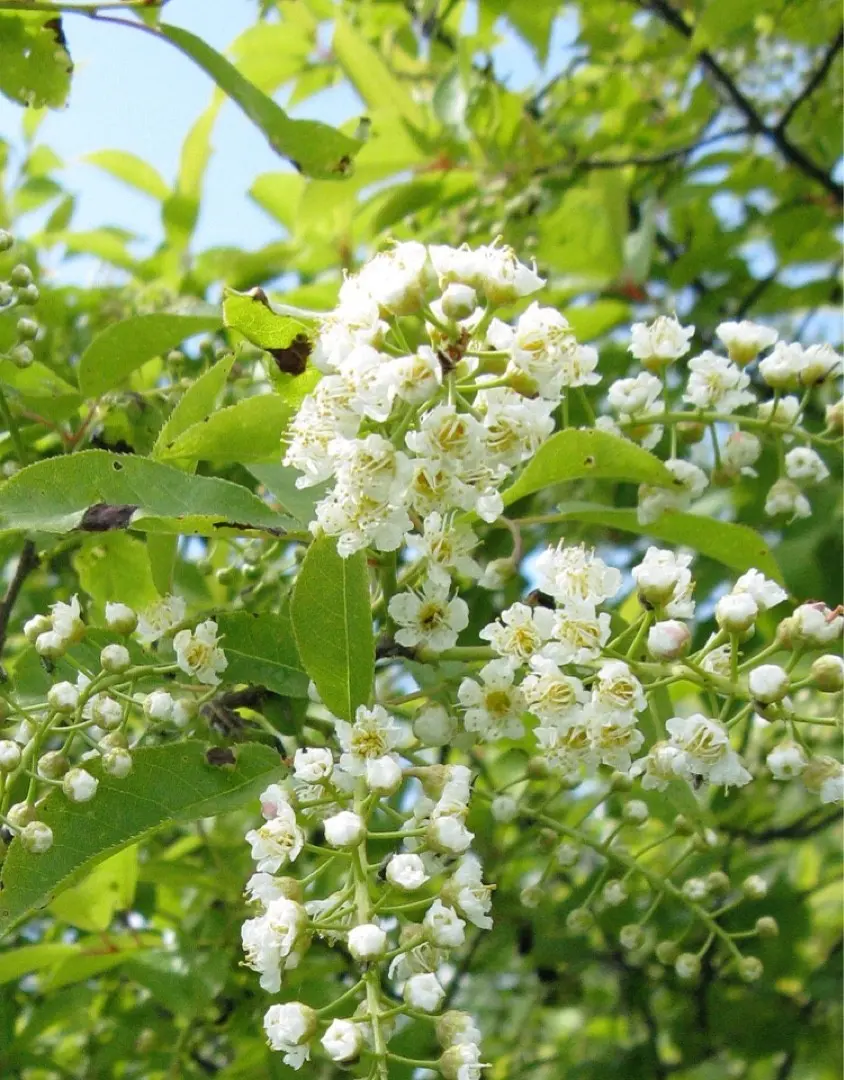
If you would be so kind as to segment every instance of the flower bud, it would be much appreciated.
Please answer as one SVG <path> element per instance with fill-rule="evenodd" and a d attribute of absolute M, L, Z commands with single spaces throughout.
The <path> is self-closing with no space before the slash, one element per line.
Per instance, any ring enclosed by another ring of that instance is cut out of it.
<path fill-rule="evenodd" d="M 363 819 L 357 814 L 351 811 L 341 811 L 323 821 L 326 842 L 332 847 L 343 849 L 355 848 L 360 844 L 364 837 L 366 829 Z"/>
<path fill-rule="evenodd" d="M 468 830 L 460 819 L 452 816 L 443 816 L 431 822 L 426 833 L 425 842 L 432 851 L 452 855 L 461 854 L 467 850 L 471 844 L 474 834 Z"/>
<path fill-rule="evenodd" d="M 825 411 L 826 427 L 832 431 L 840 434 L 844 429 L 844 398 L 834 404 L 827 406 Z"/>
<path fill-rule="evenodd" d="M 59 634 L 52 630 L 42 633 L 36 638 L 35 645 L 36 652 L 45 659 L 54 660 L 61 658 L 64 654 L 66 650 L 67 644 L 66 640 Z"/>
<path fill-rule="evenodd" d="M 525 887 L 521 890 L 519 899 L 522 906 L 529 909 L 534 909 L 538 907 L 542 901 L 544 893 L 541 886 L 537 884 L 532 884 Z"/>
<path fill-rule="evenodd" d="M 679 659 L 686 655 L 691 644 L 692 636 L 690 631 L 686 624 L 677 620 L 665 620 L 655 624 L 649 631 L 647 641 L 648 654 L 654 659 L 660 661 L 671 661 Z"/>
<path fill-rule="evenodd" d="M 36 770 L 38 775 L 48 780 L 57 780 L 64 776 L 69 767 L 69 762 L 65 755 L 58 751 L 49 751 L 41 756 L 38 761 Z"/>
<path fill-rule="evenodd" d="M 701 962 L 698 956 L 689 952 L 679 954 L 674 964 L 676 974 L 682 981 L 691 981 L 695 980 L 699 977 L 701 969 Z"/>
<path fill-rule="evenodd" d="M 39 820 L 33 820 L 24 826 L 19 834 L 20 841 L 26 851 L 33 854 L 43 854 L 53 845 L 53 833 L 49 826 Z"/>
<path fill-rule="evenodd" d="M 574 845 L 570 843 L 562 843 L 557 849 L 555 857 L 557 863 L 560 867 L 567 868 L 574 866 L 580 856 L 579 849 Z"/>
<path fill-rule="evenodd" d="M 103 670 L 111 674 L 120 674 L 127 670 L 131 665 L 131 660 L 129 652 L 124 646 L 117 644 L 111 644 L 104 647 L 100 654 L 100 663 Z"/>
<path fill-rule="evenodd" d="M 174 700 L 168 692 L 160 690 L 156 690 L 146 696 L 143 702 L 143 712 L 148 719 L 160 722 L 171 719 L 173 714 Z"/>
<path fill-rule="evenodd" d="M 779 932 L 779 927 L 776 919 L 770 916 L 762 916 L 756 920 L 755 928 L 760 937 L 767 938 L 773 938 L 778 936 Z"/>
<path fill-rule="evenodd" d="M 387 936 L 384 930 L 372 923 L 358 925 L 349 931 L 347 940 L 349 951 L 354 958 L 362 962 L 367 962 L 378 959 L 387 951 Z"/>
<path fill-rule="evenodd" d="M 348 1019 L 334 1019 L 320 1041 L 329 1059 L 339 1063 L 350 1063 L 355 1061 L 360 1055 L 363 1045 L 363 1039 L 359 1025 Z"/>
<path fill-rule="evenodd" d="M 392 886 L 407 892 L 416 890 L 429 880 L 424 864 L 420 856 L 412 853 L 400 853 L 392 856 L 387 864 L 386 873 L 386 879 Z"/>
<path fill-rule="evenodd" d="M 376 759 L 371 759 L 366 762 L 366 783 L 370 792 L 386 795 L 392 795 L 401 785 L 403 777 L 401 766 L 393 757 L 386 755 Z"/>
<path fill-rule="evenodd" d="M 458 729 L 456 721 L 442 705 L 430 705 L 419 710 L 413 721 L 413 732 L 423 745 L 437 747 L 451 743 Z"/>
<path fill-rule="evenodd" d="M 117 779 L 123 779 L 131 772 L 133 765 L 133 761 L 131 755 L 128 750 L 120 748 L 114 748 L 104 754 L 102 760 L 103 770 L 109 775 Z"/>
<path fill-rule="evenodd" d="M 480 1033 L 472 1016 L 468 1013 L 457 1010 L 449 1010 L 440 1017 L 436 1024 L 436 1035 L 441 1046 L 447 1048 L 458 1043 L 476 1043 L 480 1041 Z"/>
<path fill-rule="evenodd" d="M 709 873 L 705 879 L 709 891 L 713 893 L 726 893 L 731 888 L 731 883 L 727 874 L 722 871 L 718 870 Z"/>
<path fill-rule="evenodd" d="M 84 769 L 80 768 L 72 768 L 67 772 L 62 781 L 63 792 L 70 801 L 76 803 L 81 803 L 90 801 L 96 793 L 99 781 Z"/>
<path fill-rule="evenodd" d="M 26 287 L 34 282 L 33 273 L 29 266 L 21 263 L 14 266 L 9 275 L 9 282 L 14 286 L 18 288 Z"/>
<path fill-rule="evenodd" d="M 16 329 L 19 340 L 24 341 L 34 340 L 37 336 L 39 331 L 39 325 L 37 321 L 26 317 L 22 317 L 17 322 Z"/>
<path fill-rule="evenodd" d="M 828 693 L 834 693 L 844 689 L 844 661 L 839 655 L 827 654 L 816 659 L 812 664 L 810 674 L 815 686 L 822 691 Z"/>
<path fill-rule="evenodd" d="M 610 786 L 613 791 L 626 792 L 631 790 L 633 785 L 633 780 L 626 772 L 615 771 L 610 778 Z"/>
<path fill-rule="evenodd" d="M 36 304 L 40 297 L 40 292 L 38 288 L 35 284 L 31 284 L 18 289 L 17 296 L 18 303 L 23 306 L 30 306 Z"/>
<path fill-rule="evenodd" d="M 457 283 L 450 283 L 443 293 L 440 301 L 442 310 L 448 319 L 455 321 L 467 318 L 474 312 L 477 306 L 477 294 L 472 287 Z"/>
<path fill-rule="evenodd" d="M 665 965 L 673 965 L 679 956 L 679 950 L 676 943 L 668 940 L 663 940 L 658 943 L 655 950 L 656 955 L 660 962 Z"/>
<path fill-rule="evenodd" d="M 482 1075 L 480 1070 L 487 1067 L 479 1062 L 480 1054 L 479 1049 L 475 1043 L 460 1042 L 450 1047 L 442 1053 L 438 1063 L 438 1069 L 444 1080 L 467 1080 L 471 1077 Z"/>
<path fill-rule="evenodd" d="M 108 629 L 113 632 L 126 635 L 134 632 L 137 627 L 138 617 L 134 610 L 126 604 L 113 602 L 108 602 L 105 606 L 105 618 Z"/>
<path fill-rule="evenodd" d="M 0 280 L 0 310 L 12 303 L 15 297 L 15 290 L 6 282 Z"/>
<path fill-rule="evenodd" d="M 0 253 L 4 253 L 10 250 L 14 243 L 14 238 L 12 234 L 6 230 L 0 228 Z"/>
<path fill-rule="evenodd" d="M 646 935 L 643 928 L 637 924 L 627 924 L 620 929 L 619 936 L 619 940 L 623 948 L 632 951 L 639 949 L 644 944 Z"/>
<path fill-rule="evenodd" d="M 317 1028 L 317 1016 L 314 1010 L 298 1001 L 271 1005 L 264 1017 L 264 1027 L 270 1047 L 275 1050 L 286 1051 L 293 1047 L 302 1046 L 310 1040 Z"/>
<path fill-rule="evenodd" d="M 721 598 L 716 605 L 715 616 L 718 627 L 730 633 L 742 633 L 752 627 L 758 614 L 758 606 L 749 592 L 731 593 Z"/>
<path fill-rule="evenodd" d="M 604 886 L 602 892 L 602 899 L 607 906 L 614 907 L 619 906 L 625 902 L 629 895 L 626 887 L 622 881 L 618 880 L 610 880 Z"/>
<path fill-rule="evenodd" d="M 72 714 L 78 705 L 79 697 L 79 690 L 75 685 L 67 681 L 63 681 L 52 686 L 47 694 L 47 703 L 54 711 L 63 714 Z"/>
<path fill-rule="evenodd" d="M 510 795 L 504 794 L 495 797 L 491 803 L 490 810 L 493 817 L 497 822 L 507 823 L 515 819 L 518 814 L 518 801 Z"/>
<path fill-rule="evenodd" d="M 575 933 L 586 933 L 591 929 L 594 923 L 594 918 L 590 910 L 584 907 L 580 907 L 570 911 L 566 919 L 566 924 L 569 930 Z"/>
<path fill-rule="evenodd" d="M 622 809 L 622 817 L 625 822 L 632 824 L 643 824 L 648 820 L 649 814 L 648 805 L 642 800 L 634 799 L 627 802 Z"/>
<path fill-rule="evenodd" d="M 9 823 L 14 829 L 21 829 L 26 825 L 35 820 L 35 808 L 31 803 L 23 802 L 19 802 L 11 806 L 7 812 L 6 816 Z"/>
<path fill-rule="evenodd" d="M 0 741 L 0 772 L 12 772 L 17 768 L 21 760 L 21 750 L 17 743 L 12 740 L 5 739 Z"/>
<path fill-rule="evenodd" d="M 684 882 L 682 888 L 683 895 L 688 899 L 694 902 L 699 902 L 705 899 L 709 892 L 707 880 L 699 877 L 691 877 Z"/>
<path fill-rule="evenodd" d="M 34 645 L 39 636 L 52 630 L 52 620 L 49 616 L 41 614 L 35 616 L 27 621 L 24 625 L 23 629 L 24 635 L 29 643 Z"/>
<path fill-rule="evenodd" d="M 787 694 L 790 682 L 790 676 L 782 667 L 772 664 L 764 664 L 753 669 L 749 675 L 748 682 L 750 693 L 755 700 L 764 704 L 769 704 L 780 701 Z"/>
<path fill-rule="evenodd" d="M 759 875 L 751 875 L 745 879 L 742 885 L 742 890 L 746 898 L 753 900 L 760 900 L 766 897 L 768 892 L 768 886 L 765 880 Z"/>
<path fill-rule="evenodd" d="M 691 836 L 695 831 L 693 824 L 682 814 L 677 814 L 673 821 L 673 828 L 676 833 L 680 835 Z"/>
<path fill-rule="evenodd" d="M 538 847 L 542 852 L 549 853 L 554 850 L 558 842 L 558 835 L 556 831 L 548 827 L 542 827 L 537 834 L 537 843 Z"/>
<path fill-rule="evenodd" d="M 750 983 L 758 981 L 762 976 L 764 969 L 762 962 L 756 957 L 748 956 L 742 958 L 738 966 L 739 976 L 745 982 Z"/>
<path fill-rule="evenodd" d="M 405 1002 L 413 1008 L 429 1013 L 435 1012 L 440 1006 L 445 996 L 445 992 L 434 974 L 430 973 L 424 973 L 411 976 L 406 982 L 403 993 Z"/>

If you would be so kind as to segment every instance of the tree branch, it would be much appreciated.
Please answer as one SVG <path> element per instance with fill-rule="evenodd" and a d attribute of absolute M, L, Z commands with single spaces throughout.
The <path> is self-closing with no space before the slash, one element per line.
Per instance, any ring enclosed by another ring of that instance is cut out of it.
<path fill-rule="evenodd" d="M 844 27 L 843 25 L 838 34 L 826 51 L 818 67 L 807 81 L 802 91 L 796 96 L 778 122 L 774 130 L 783 133 L 797 111 L 822 84 L 831 68 L 836 55 L 841 49 L 844 44 Z"/>
<path fill-rule="evenodd" d="M 743 126 L 738 128 L 729 129 L 698 140 L 692 143 L 650 156 L 635 156 L 617 159 L 588 159 L 574 163 L 574 167 L 590 170 L 620 168 L 628 166 L 646 166 L 664 164 L 686 156 L 699 150 L 704 147 L 725 139 L 749 134 L 749 127 Z"/>
<path fill-rule="evenodd" d="M 780 123 L 775 128 L 766 124 L 751 101 L 742 91 L 731 76 L 707 48 L 697 52 L 697 59 L 715 84 L 724 92 L 734 106 L 746 119 L 751 133 L 760 135 L 770 142 L 787 162 L 824 187 L 836 200 L 839 205 L 844 205 L 844 187 L 833 179 L 829 172 L 820 166 L 788 138 Z M 694 30 L 686 21 L 684 17 L 665 0 L 632 0 L 640 7 L 657 15 L 669 26 L 689 42 L 693 38 Z"/>
<path fill-rule="evenodd" d="M 35 542 L 27 539 L 21 552 L 15 572 L 0 603 L 0 652 L 1 654 L 6 639 L 9 621 L 14 606 L 26 578 L 39 564 Z"/>

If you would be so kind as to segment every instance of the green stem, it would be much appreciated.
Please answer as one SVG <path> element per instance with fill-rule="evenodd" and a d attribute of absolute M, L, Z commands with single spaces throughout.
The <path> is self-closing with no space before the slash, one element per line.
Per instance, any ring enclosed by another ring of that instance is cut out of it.
<path fill-rule="evenodd" d="M 26 465 L 28 461 L 27 451 L 22 439 L 20 433 L 17 423 L 13 416 L 9 407 L 7 399 L 1 387 L 0 388 L 0 414 L 10 433 L 17 454 L 20 460 L 21 465 Z M 3 5 L 1 0 L 0 0 L 0 9 Z"/>

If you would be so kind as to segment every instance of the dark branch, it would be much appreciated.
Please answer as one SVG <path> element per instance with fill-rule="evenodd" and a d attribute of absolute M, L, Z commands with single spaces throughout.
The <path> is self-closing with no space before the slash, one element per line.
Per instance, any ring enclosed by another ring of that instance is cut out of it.
<path fill-rule="evenodd" d="M 29 539 L 24 545 L 13 577 L 0 604 L 0 651 L 1 653 L 6 639 L 10 617 L 18 596 L 26 578 L 39 564 L 39 560 L 34 542 Z"/>
<path fill-rule="evenodd" d="M 824 830 L 841 819 L 841 813 L 837 810 L 817 818 L 814 812 L 787 825 L 760 831 L 741 829 L 730 830 L 730 835 L 744 839 L 751 844 L 764 844 L 783 839 L 804 839 Z"/>
<path fill-rule="evenodd" d="M 842 27 L 834 40 L 827 49 L 818 67 L 807 81 L 803 89 L 791 103 L 775 127 L 776 132 L 784 133 L 789 123 L 799 109 L 823 83 L 832 66 L 834 59 L 844 44 L 844 27 Z"/>
<path fill-rule="evenodd" d="M 617 159 L 588 159 L 577 162 L 574 167 L 588 170 L 621 168 L 628 166 L 649 166 L 669 163 L 674 160 L 688 156 L 709 145 L 728 138 L 746 135 L 750 132 L 747 127 L 739 127 L 703 138 L 695 142 L 650 156 L 635 156 Z"/>
<path fill-rule="evenodd" d="M 767 125 L 752 103 L 741 90 L 731 76 L 708 50 L 704 49 L 697 52 L 697 59 L 715 84 L 724 92 L 734 106 L 745 118 L 752 133 L 760 135 L 773 144 L 785 160 L 824 187 L 836 200 L 839 205 L 844 205 L 844 187 L 833 179 L 829 172 L 815 162 L 789 139 L 780 125 L 775 128 Z M 640 7 L 657 15 L 669 26 L 688 41 L 693 38 L 694 30 L 676 10 L 665 0 L 632 0 Z"/>

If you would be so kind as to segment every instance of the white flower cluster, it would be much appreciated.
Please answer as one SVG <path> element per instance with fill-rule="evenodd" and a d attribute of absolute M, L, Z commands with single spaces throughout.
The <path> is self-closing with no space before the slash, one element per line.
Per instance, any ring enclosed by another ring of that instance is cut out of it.
<path fill-rule="evenodd" d="M 465 826 L 471 790 L 471 771 L 462 765 L 409 767 L 399 755 L 410 737 L 382 706 L 359 707 L 352 723 L 334 719 L 337 753 L 326 747 L 302 747 L 294 753 L 292 777 L 283 786 L 274 784 L 260 796 L 264 824 L 246 834 L 257 869 L 247 884 L 247 897 L 259 907 L 259 914 L 243 923 L 242 940 L 247 964 L 259 973 L 261 987 L 273 995 L 283 989 L 284 972 L 297 966 L 316 936 L 347 951 L 363 972 L 358 983 L 342 990 L 341 999 L 359 996 L 358 1010 L 349 1018 L 323 1019 L 332 1006 L 316 1011 L 299 1001 L 271 1005 L 264 1020 L 269 1046 L 283 1053 L 285 1063 L 296 1070 L 309 1059 L 318 1031 L 323 1054 L 336 1063 L 352 1063 L 365 1051 L 387 1061 L 389 1032 L 378 1016 L 392 1007 L 382 983 L 388 979 L 409 1010 L 438 1013 L 445 999 L 449 952 L 464 945 L 467 922 L 481 929 L 491 928 L 491 888 L 483 883 L 480 860 L 469 850 L 474 835 Z M 438 1065 L 444 1077 L 480 1078 L 479 1032 L 466 1014 L 445 1013 L 437 1027 L 444 1051 Z M 285 875 L 306 849 L 329 866 L 339 858 L 348 871 L 347 882 L 325 897 Z M 380 802 L 406 783 L 423 784 L 398 830 L 378 828 Z M 398 840 L 398 849 L 381 861 L 381 901 L 374 905 L 375 879 L 367 848 L 381 837 Z"/>

